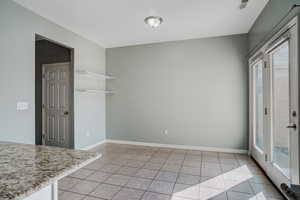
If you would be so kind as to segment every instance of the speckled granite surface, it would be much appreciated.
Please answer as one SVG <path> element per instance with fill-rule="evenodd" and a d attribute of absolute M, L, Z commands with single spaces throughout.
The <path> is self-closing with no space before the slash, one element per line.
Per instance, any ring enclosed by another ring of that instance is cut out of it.
<path fill-rule="evenodd" d="M 32 145 L 3 142 L 0 142 L 0 200 L 7 200 L 11 199 L 16 200 L 22 199 L 39 190 L 43 187 L 48 185 L 79 168 L 80 168 L 101 156 L 87 151 L 77 151 L 68 149 L 51 147 Z"/>

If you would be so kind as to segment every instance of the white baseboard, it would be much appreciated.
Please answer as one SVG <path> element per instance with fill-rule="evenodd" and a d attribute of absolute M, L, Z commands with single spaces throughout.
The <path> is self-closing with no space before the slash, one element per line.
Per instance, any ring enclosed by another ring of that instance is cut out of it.
<path fill-rule="evenodd" d="M 105 139 L 101 141 L 91 145 L 84 147 L 78 149 L 80 150 L 90 150 L 94 148 L 99 145 L 106 143 L 106 140 Z"/>
<path fill-rule="evenodd" d="M 248 150 L 236 149 L 221 148 L 211 147 L 198 146 L 182 145 L 169 144 L 153 143 L 149 143 L 132 141 L 122 140 L 117 140 L 105 139 L 92 145 L 87 146 L 79 149 L 82 150 L 89 150 L 96 147 L 97 146 L 106 143 L 125 144 L 133 145 L 146 146 L 154 147 L 169 148 L 183 149 L 192 150 L 196 150 L 207 151 L 216 152 L 233 153 L 248 154 Z"/>
<path fill-rule="evenodd" d="M 168 148 L 184 149 L 191 150 L 196 150 L 207 151 L 216 152 L 233 153 L 248 154 L 248 150 L 236 149 L 219 148 L 211 147 L 196 146 L 184 145 L 163 144 L 157 143 L 150 143 L 140 142 L 121 140 L 116 140 L 107 139 L 106 138 L 105 143 L 127 144 L 143 146 L 157 147 Z"/>

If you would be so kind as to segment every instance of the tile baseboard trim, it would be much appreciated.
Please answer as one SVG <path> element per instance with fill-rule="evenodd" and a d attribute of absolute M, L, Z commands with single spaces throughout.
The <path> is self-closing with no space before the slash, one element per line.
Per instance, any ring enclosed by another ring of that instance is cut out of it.
<path fill-rule="evenodd" d="M 219 148 L 211 147 L 196 146 L 184 145 L 167 144 L 153 143 L 138 142 L 134 141 L 120 140 L 116 140 L 106 139 L 105 142 L 106 143 L 125 144 L 143 146 L 157 147 L 166 148 L 174 148 L 179 149 L 194 150 L 209 151 L 214 152 L 231 153 L 248 154 L 248 150 L 236 149 Z"/>
<path fill-rule="evenodd" d="M 84 147 L 78 149 L 80 150 L 90 150 L 98 146 L 99 145 L 106 143 L 106 140 L 105 139 L 101 141 L 91 145 Z"/>

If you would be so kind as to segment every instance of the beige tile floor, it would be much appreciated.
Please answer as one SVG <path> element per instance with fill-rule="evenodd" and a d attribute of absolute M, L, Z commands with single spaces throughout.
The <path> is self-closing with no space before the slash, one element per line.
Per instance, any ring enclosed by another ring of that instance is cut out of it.
<path fill-rule="evenodd" d="M 217 200 L 278 200 L 283 198 L 252 160 L 247 155 L 186 150 L 115 144 L 104 144 L 92 150 L 97 151 L 103 154 L 102 158 L 77 171 L 69 176 L 59 181 L 59 200 L 125 200 L 202 200 L 206 199 Z"/>

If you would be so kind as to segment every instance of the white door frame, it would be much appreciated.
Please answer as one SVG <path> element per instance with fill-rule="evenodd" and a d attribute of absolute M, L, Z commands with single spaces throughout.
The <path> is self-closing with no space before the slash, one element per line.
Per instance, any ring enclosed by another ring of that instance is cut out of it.
<path fill-rule="evenodd" d="M 293 158 L 291 164 L 291 175 L 290 180 L 284 178 L 283 175 L 279 174 L 274 170 L 274 166 L 271 162 L 270 154 L 272 149 L 271 144 L 271 138 L 269 138 L 265 145 L 267 157 L 265 156 L 258 156 L 256 151 L 253 146 L 254 142 L 253 140 L 254 136 L 253 123 L 254 114 L 253 109 L 254 109 L 253 102 L 254 95 L 253 91 L 253 65 L 258 59 L 263 58 L 266 68 L 265 68 L 268 92 L 267 97 L 267 102 L 265 106 L 267 109 L 268 114 L 267 117 L 267 123 L 271 122 L 270 114 L 271 110 L 270 111 L 271 105 L 270 106 L 271 98 L 271 85 L 270 68 L 268 60 L 268 55 L 267 53 L 271 46 L 276 45 L 284 34 L 290 30 L 295 27 L 297 34 L 293 35 L 294 39 L 292 47 L 298 46 L 290 53 L 296 53 L 290 56 L 294 58 L 289 65 L 295 66 L 297 73 L 290 75 L 294 76 L 291 78 L 296 81 L 292 83 L 299 85 L 298 81 L 299 71 L 299 42 L 298 38 L 299 36 L 299 32 L 298 17 L 295 17 L 287 24 L 276 34 L 261 48 L 249 59 L 249 125 L 249 152 L 253 157 L 265 171 L 278 188 L 280 189 L 280 185 L 283 180 L 287 180 L 291 183 L 298 184 L 299 182 L 299 127 L 299 117 L 296 123 L 298 127 L 297 129 L 297 133 L 290 134 L 291 138 L 291 149 L 290 153 Z M 291 93 L 291 98 L 299 98 L 299 88 Z M 297 115 L 300 115 L 298 105 L 296 105 Z M 271 128 L 271 124 L 267 124 L 267 128 L 268 127 Z M 267 134 L 271 133 L 271 130 L 267 130 Z M 267 137 L 271 137 L 269 134 Z"/>

